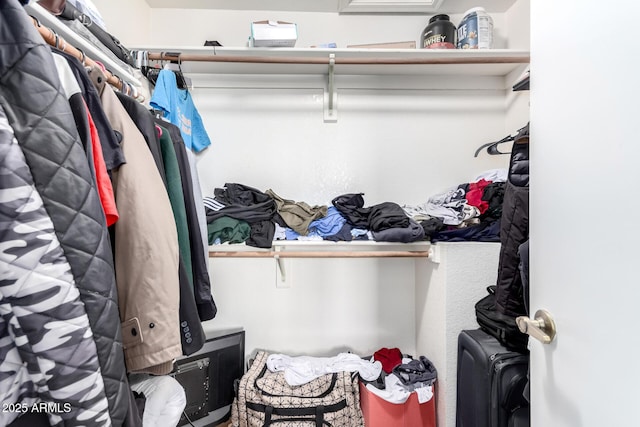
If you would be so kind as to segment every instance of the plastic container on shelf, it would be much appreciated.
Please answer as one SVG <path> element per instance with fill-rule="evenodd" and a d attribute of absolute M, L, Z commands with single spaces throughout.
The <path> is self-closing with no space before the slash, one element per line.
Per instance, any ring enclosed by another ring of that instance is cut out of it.
<path fill-rule="evenodd" d="M 481 7 L 476 7 L 466 11 L 457 29 L 457 49 L 491 49 L 493 45 L 493 21 L 490 15 Z"/>
<path fill-rule="evenodd" d="M 421 34 L 421 42 L 420 47 L 426 49 L 456 49 L 456 27 L 450 20 L 449 16 L 445 14 L 440 14 L 431 17 L 428 24 Z"/>

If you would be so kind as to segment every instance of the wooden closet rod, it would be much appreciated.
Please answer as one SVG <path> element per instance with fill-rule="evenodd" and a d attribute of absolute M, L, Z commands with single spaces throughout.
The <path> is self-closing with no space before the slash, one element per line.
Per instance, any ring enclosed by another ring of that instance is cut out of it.
<path fill-rule="evenodd" d="M 493 57 L 489 58 L 477 57 L 437 58 L 357 58 L 351 57 L 347 58 L 335 57 L 335 64 L 354 65 L 412 65 L 435 64 L 483 64 L 506 63 L 529 63 L 530 60 L 528 56 L 515 58 L 509 57 Z M 257 63 L 296 64 L 325 64 L 329 65 L 329 57 L 323 58 L 315 57 L 311 58 L 297 57 L 277 57 L 261 56 L 249 57 L 229 55 L 201 54 L 181 54 L 177 57 L 174 53 L 170 54 L 162 53 L 149 53 L 149 60 L 174 61 L 187 62 L 191 61 L 196 62 L 224 62 Z"/>
<path fill-rule="evenodd" d="M 409 258 L 425 258 L 429 256 L 429 251 L 338 251 L 334 252 L 326 251 L 209 251 L 209 257 L 236 258 L 388 258 L 392 257 Z"/>
<path fill-rule="evenodd" d="M 80 50 L 68 43 L 62 37 L 58 35 L 51 29 L 43 25 L 35 18 L 31 17 L 34 25 L 47 44 L 72 55 L 82 63 L 87 66 L 92 67 L 96 66 L 102 69 L 97 63 L 88 57 Z M 124 89 L 123 88 L 122 80 L 107 70 L 103 70 L 108 83 L 120 90 Z M 136 99 L 144 101 L 142 95 L 136 93 Z"/>

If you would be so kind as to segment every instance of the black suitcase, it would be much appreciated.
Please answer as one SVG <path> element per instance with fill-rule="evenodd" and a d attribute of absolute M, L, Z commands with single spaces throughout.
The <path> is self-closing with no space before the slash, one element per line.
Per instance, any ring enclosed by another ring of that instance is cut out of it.
<path fill-rule="evenodd" d="M 482 330 L 465 330 L 460 333 L 458 339 L 457 382 L 456 427 L 508 427 L 514 423 L 514 414 L 522 415 L 521 409 L 529 406 L 523 392 L 528 380 L 529 356 L 518 352 L 509 351 L 496 339 Z M 528 427 L 528 420 L 519 419 L 517 426 Z"/>

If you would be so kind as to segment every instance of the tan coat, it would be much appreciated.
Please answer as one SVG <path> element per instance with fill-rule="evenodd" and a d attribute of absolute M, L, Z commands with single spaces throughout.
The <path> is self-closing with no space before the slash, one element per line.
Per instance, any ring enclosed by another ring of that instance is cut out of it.
<path fill-rule="evenodd" d="M 121 145 L 126 162 L 113 173 L 114 192 L 120 217 L 115 226 L 115 264 L 119 306 L 125 352 L 125 360 L 128 372 L 150 372 L 156 374 L 166 374 L 171 371 L 174 359 L 182 354 L 179 326 L 179 284 L 178 273 L 179 253 L 176 226 L 167 192 L 145 140 L 111 88 L 103 84 L 98 87 L 105 113 L 113 128 L 122 135 Z M 95 83 L 96 70 L 90 72 Z"/>

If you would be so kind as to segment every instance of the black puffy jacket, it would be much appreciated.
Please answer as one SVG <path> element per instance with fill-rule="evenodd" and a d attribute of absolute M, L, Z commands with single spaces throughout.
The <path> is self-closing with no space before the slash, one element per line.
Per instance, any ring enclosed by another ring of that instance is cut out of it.
<path fill-rule="evenodd" d="M 527 315 L 523 292 L 522 280 L 519 268 L 520 260 L 518 252 L 519 246 L 529 239 L 529 124 L 519 132 L 514 141 L 511 156 L 502 210 L 500 235 L 501 245 L 496 292 L 496 307 L 501 313 L 512 316 Z"/>
<path fill-rule="evenodd" d="M 50 49 L 34 27 L 30 18 L 17 0 L 8 0 L 0 2 L 0 85 L 0 95 L 6 102 L 3 106 L 33 176 L 35 185 L 43 200 L 45 208 L 52 221 L 61 246 L 68 261 L 87 313 L 98 353 L 99 363 L 107 397 L 112 425 L 122 425 L 132 400 L 126 377 L 112 253 L 104 215 L 68 102 L 62 91 Z"/>

